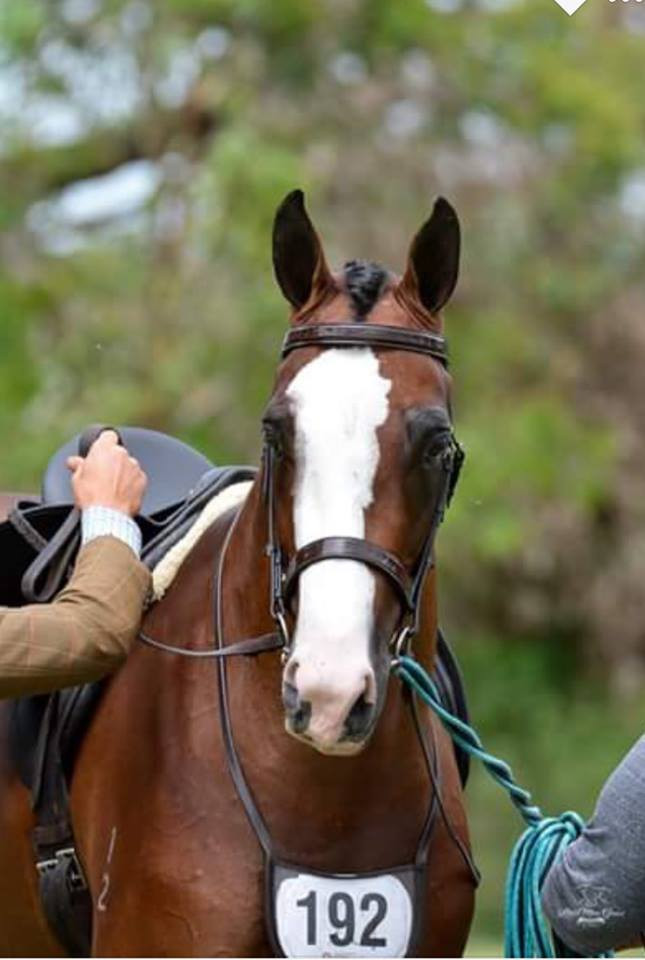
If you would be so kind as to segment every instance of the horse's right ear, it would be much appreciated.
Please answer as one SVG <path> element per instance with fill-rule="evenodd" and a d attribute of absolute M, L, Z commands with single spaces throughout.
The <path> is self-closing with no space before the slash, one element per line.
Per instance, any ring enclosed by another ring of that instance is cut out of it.
<path fill-rule="evenodd" d="M 286 196 L 276 212 L 273 231 L 273 262 L 276 279 L 285 297 L 296 310 L 301 308 L 310 298 L 314 290 L 328 285 L 332 278 L 326 263 L 320 240 L 309 218 L 304 205 L 304 195 L 302 190 L 294 190 Z"/>

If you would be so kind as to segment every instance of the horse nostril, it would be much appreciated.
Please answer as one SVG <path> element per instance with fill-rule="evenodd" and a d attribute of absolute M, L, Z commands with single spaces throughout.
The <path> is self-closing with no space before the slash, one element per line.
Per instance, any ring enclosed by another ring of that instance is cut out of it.
<path fill-rule="evenodd" d="M 295 686 L 286 682 L 283 685 L 282 697 L 284 706 L 292 729 L 295 733 L 301 734 L 305 732 L 309 724 L 311 716 L 311 703 L 307 701 L 300 701 L 298 692 Z"/>
<path fill-rule="evenodd" d="M 293 731 L 298 734 L 303 734 L 308 728 L 311 716 L 311 703 L 307 701 L 303 701 L 290 716 L 290 720 Z"/>
<path fill-rule="evenodd" d="M 298 661 L 293 655 L 288 661 L 285 667 L 283 680 L 285 685 L 288 685 L 295 689 L 295 678 L 299 665 Z"/>
<path fill-rule="evenodd" d="M 347 737 L 351 738 L 364 735 L 368 728 L 374 712 L 374 705 L 368 701 L 363 693 L 358 698 L 352 707 L 347 717 L 345 724 L 345 732 Z"/>
<path fill-rule="evenodd" d="M 284 681 L 282 691 L 282 698 L 285 709 L 289 714 L 295 712 L 298 707 L 299 698 L 297 688 L 292 684 Z"/>

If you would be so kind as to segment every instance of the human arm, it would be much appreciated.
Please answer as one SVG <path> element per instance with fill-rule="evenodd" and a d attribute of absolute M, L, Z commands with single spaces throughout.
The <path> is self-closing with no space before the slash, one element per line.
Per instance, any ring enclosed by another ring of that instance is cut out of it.
<path fill-rule="evenodd" d="M 645 927 L 645 735 L 637 742 L 612 774 L 601 791 L 593 817 L 585 827 L 581 836 L 574 841 L 549 871 L 542 890 L 542 903 L 546 915 L 557 934 L 570 947 L 587 957 L 637 941 Z"/>
<path fill-rule="evenodd" d="M 82 546 L 72 579 L 52 604 L 0 610 L 0 697 L 15 697 L 94 680 L 117 667 L 126 656 L 139 625 L 150 583 L 149 571 L 139 562 L 140 536 L 132 517 L 139 511 L 147 480 L 138 464 L 119 444 L 116 434 L 109 430 L 99 437 L 86 458 L 74 457 L 69 460 L 76 505 L 82 512 Z"/>
<path fill-rule="evenodd" d="M 94 540 L 81 549 L 73 577 L 53 603 L 0 611 L 0 697 L 16 697 L 49 691 L 56 688 L 91 682 L 116 669 L 126 658 L 139 626 L 150 584 L 150 574 L 129 546 L 112 536 L 105 536 Z"/>

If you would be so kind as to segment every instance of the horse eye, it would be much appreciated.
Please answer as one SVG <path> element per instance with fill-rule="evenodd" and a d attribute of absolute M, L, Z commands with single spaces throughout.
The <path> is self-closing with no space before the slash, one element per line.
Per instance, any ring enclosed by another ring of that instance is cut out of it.
<path fill-rule="evenodd" d="M 446 412 L 442 408 L 412 408 L 406 412 L 406 423 L 409 445 L 411 465 L 420 466 L 427 469 L 435 467 L 437 463 L 437 458 L 441 457 L 450 446 L 452 434 L 452 428 Z"/>
<path fill-rule="evenodd" d="M 426 465 L 430 465 L 447 450 L 451 439 L 451 434 L 449 429 L 441 429 L 433 432 L 431 436 L 427 441 L 424 447 L 423 454 L 423 460 Z"/>
<path fill-rule="evenodd" d="M 442 430 L 430 438 L 424 447 L 421 459 L 424 467 L 435 467 L 440 459 L 445 455 L 450 446 L 450 431 L 446 430 Z"/>
<path fill-rule="evenodd" d="M 275 449 L 277 452 L 282 446 L 282 442 L 283 432 L 280 424 L 274 421 L 265 420 L 262 425 L 262 429 L 265 442 Z"/>
<path fill-rule="evenodd" d="M 262 425 L 262 430 L 265 443 L 271 446 L 277 455 L 281 457 L 289 447 L 289 418 L 285 415 L 277 414 L 279 415 L 268 415 L 263 418 Z"/>

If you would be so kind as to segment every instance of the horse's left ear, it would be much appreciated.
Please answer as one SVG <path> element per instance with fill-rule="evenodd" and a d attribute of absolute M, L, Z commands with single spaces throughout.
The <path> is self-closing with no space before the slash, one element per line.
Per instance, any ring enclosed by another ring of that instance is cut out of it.
<path fill-rule="evenodd" d="M 431 215 L 416 235 L 410 247 L 406 269 L 400 284 L 400 290 L 405 296 L 418 300 L 428 313 L 437 314 L 450 298 L 456 285 L 459 269 L 460 243 L 460 227 L 456 212 L 450 203 L 440 196 L 436 201 Z"/>
<path fill-rule="evenodd" d="M 273 231 L 273 262 L 276 279 L 285 297 L 297 311 L 304 306 L 311 297 L 318 289 L 322 290 L 331 283 L 331 276 L 327 266 L 319 237 L 305 209 L 303 191 L 295 190 L 286 196 L 276 212 Z"/>

